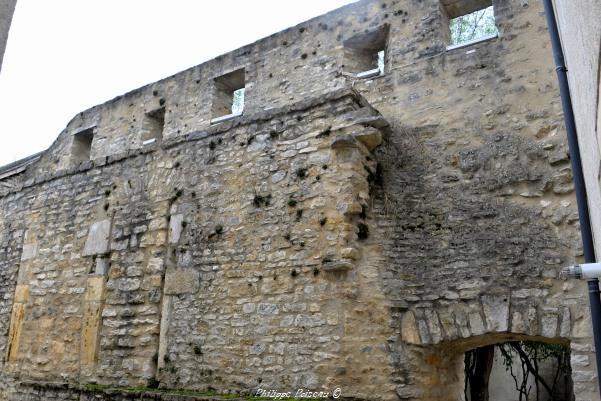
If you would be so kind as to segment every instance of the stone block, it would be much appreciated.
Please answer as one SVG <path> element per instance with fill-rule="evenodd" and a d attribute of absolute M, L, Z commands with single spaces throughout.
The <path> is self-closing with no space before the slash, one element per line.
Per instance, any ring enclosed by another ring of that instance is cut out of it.
<path fill-rule="evenodd" d="M 443 338 L 443 334 L 439 320 L 438 315 L 435 310 L 429 309 L 425 309 L 424 313 L 431 339 L 434 344 L 440 343 Z"/>
<path fill-rule="evenodd" d="M 27 244 L 23 244 L 23 247 L 21 256 L 21 260 L 24 261 L 29 260 L 34 258 L 37 254 L 38 247 L 36 243 L 29 243 Z"/>
<path fill-rule="evenodd" d="M 82 324 L 80 352 L 80 362 L 84 365 L 91 365 L 95 363 L 97 357 L 98 339 L 100 327 L 102 308 L 100 302 L 87 302 L 84 308 L 84 314 Z"/>
<path fill-rule="evenodd" d="M 139 289 L 142 283 L 140 279 L 136 278 L 122 278 L 117 281 L 118 284 L 117 287 L 120 291 L 130 292 L 131 291 L 135 291 Z"/>
<path fill-rule="evenodd" d="M 13 305 L 10 323 L 8 339 L 7 346 L 7 362 L 15 362 L 18 357 L 21 335 L 23 325 L 23 321 L 25 316 L 25 305 L 21 303 L 15 303 Z"/>
<path fill-rule="evenodd" d="M 253 303 L 245 303 L 242 308 L 244 313 L 251 313 L 255 311 L 256 307 L 257 306 Z"/>
<path fill-rule="evenodd" d="M 340 151 L 340 150 L 349 149 L 353 149 L 357 148 L 357 142 L 352 136 L 346 135 L 345 136 L 341 136 L 335 139 L 330 146 L 331 146 L 332 149 Z"/>
<path fill-rule="evenodd" d="M 485 329 L 484 322 L 479 312 L 471 312 L 468 316 L 471 333 L 473 335 L 481 335 L 485 333 Z"/>
<path fill-rule="evenodd" d="M 184 220 L 184 214 L 176 214 L 171 216 L 169 223 L 169 244 L 177 244 L 179 241 L 182 232 L 183 226 L 182 224 Z"/>
<path fill-rule="evenodd" d="M 187 293 L 194 293 L 198 291 L 199 285 L 199 272 L 192 269 L 168 269 L 165 276 L 165 294 L 170 295 L 175 295 Z"/>
<path fill-rule="evenodd" d="M 522 313 L 518 311 L 516 311 L 512 314 L 511 331 L 514 333 L 527 333 L 526 326 L 523 317 Z"/>
<path fill-rule="evenodd" d="M 322 269 L 325 271 L 345 271 L 353 269 L 354 265 L 351 260 L 334 260 L 336 261 L 331 261 L 322 263 Z"/>
<path fill-rule="evenodd" d="M 414 315 L 411 311 L 407 311 L 409 312 L 404 313 L 401 320 L 401 332 L 402 340 L 408 343 L 413 344 L 419 344 L 421 343 L 417 326 L 416 320 Z"/>
<path fill-rule="evenodd" d="M 154 274 L 156 275 L 151 275 L 149 278 L 149 282 L 151 287 L 160 287 L 162 283 L 162 276 L 158 274 Z"/>
<path fill-rule="evenodd" d="M 464 307 L 463 304 L 459 304 L 458 306 L 454 308 L 454 312 L 456 324 L 458 328 L 460 337 L 463 338 L 468 338 L 471 334 L 470 329 L 468 323 L 469 322 L 468 315 L 468 311 L 465 310 L 468 309 Z"/>
<path fill-rule="evenodd" d="M 96 260 L 95 273 L 96 275 L 100 275 L 104 276 L 104 275 L 108 274 L 109 265 L 108 262 L 107 258 L 99 257 Z"/>
<path fill-rule="evenodd" d="M 93 277 L 89 277 L 87 281 L 86 298 L 87 301 L 100 301 L 103 299 L 104 295 L 105 280 L 104 276 L 97 276 Z"/>
<path fill-rule="evenodd" d="M 17 285 L 15 291 L 14 303 L 26 303 L 29 297 L 29 286 L 27 285 Z"/>
<path fill-rule="evenodd" d="M 377 129 L 372 128 L 372 129 L 365 128 L 365 130 L 361 132 L 354 135 L 357 140 L 362 143 L 371 151 L 373 150 L 382 143 L 382 136 L 381 132 Z"/>
<path fill-rule="evenodd" d="M 148 273 L 160 274 L 163 272 L 164 264 L 164 260 L 160 258 L 152 258 L 148 260 L 147 269 Z"/>
<path fill-rule="evenodd" d="M 257 313 L 261 315 L 277 315 L 279 312 L 278 306 L 276 304 L 266 303 L 259 303 L 257 306 Z"/>
<path fill-rule="evenodd" d="M 585 367 L 590 365 L 590 360 L 588 355 L 578 354 L 576 354 L 572 353 L 570 359 L 570 363 L 572 367 Z"/>
<path fill-rule="evenodd" d="M 548 338 L 553 338 L 557 337 L 558 321 L 558 314 L 554 311 L 544 311 L 541 320 L 541 335 Z"/>
<path fill-rule="evenodd" d="M 539 335 L 540 333 L 540 326 L 538 316 L 538 312 L 537 308 L 533 307 L 529 307 L 527 313 L 526 318 L 527 316 L 527 333 L 531 335 Z"/>
<path fill-rule="evenodd" d="M 360 251 L 356 248 L 344 248 L 342 249 L 341 250 L 341 257 L 347 259 L 355 260 L 359 259 L 360 255 Z"/>
<path fill-rule="evenodd" d="M 159 337 L 159 345 L 157 367 L 161 369 L 165 367 L 165 355 L 166 355 L 168 339 L 167 338 L 168 329 L 170 324 L 172 308 L 171 309 L 172 297 L 170 296 L 165 296 L 163 300 L 161 314 L 160 328 Z"/>
<path fill-rule="evenodd" d="M 486 321 L 486 325 L 489 332 L 505 332 L 508 330 L 509 308 L 509 297 L 497 296 L 483 296 L 482 298 L 483 310 Z"/>
<path fill-rule="evenodd" d="M 89 231 L 85 244 L 83 254 L 85 256 L 89 256 L 108 253 L 109 249 L 109 240 L 111 223 L 109 219 L 93 223 Z"/>
<path fill-rule="evenodd" d="M 449 309 L 443 309 L 438 312 L 440 322 L 442 326 L 444 334 L 446 340 L 452 340 L 458 338 L 459 334 L 457 328 L 455 324 L 455 319 L 451 310 Z"/>
<path fill-rule="evenodd" d="M 419 333 L 422 343 L 427 344 L 431 344 L 432 342 L 432 338 L 429 332 L 428 323 L 423 317 L 421 317 L 417 319 L 417 325 Z"/>
<path fill-rule="evenodd" d="M 563 307 L 562 310 L 561 317 L 561 321 L 559 333 L 559 336 L 565 338 L 569 338 L 571 329 L 571 315 L 569 307 Z"/>

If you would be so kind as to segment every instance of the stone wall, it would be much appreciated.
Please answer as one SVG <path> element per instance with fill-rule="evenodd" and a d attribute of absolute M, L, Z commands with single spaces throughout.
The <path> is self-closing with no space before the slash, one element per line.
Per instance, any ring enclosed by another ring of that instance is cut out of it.
<path fill-rule="evenodd" d="M 559 99 L 542 8 L 539 2 L 508 0 L 494 2 L 500 37 L 459 49 L 446 50 L 447 20 L 438 0 L 363 1 L 322 16 L 76 115 L 41 159 L 14 176 L 0 200 L 2 237 L 2 346 L 6 355 L 3 370 L 6 399 L 22 400 L 14 389 L 26 381 L 84 383 L 247 392 L 258 388 L 331 390 L 340 386 L 344 396 L 365 399 L 457 400 L 463 392 L 463 353 L 476 347 L 520 338 L 571 345 L 576 399 L 597 399 L 594 360 L 585 288 L 580 283 L 559 281 L 559 270 L 581 257 L 575 204 Z M 243 68 L 246 89 L 244 115 L 211 125 L 212 100 L 219 89 L 215 79 Z M 384 74 L 366 79 L 356 78 L 356 47 L 384 45 L 386 50 Z"/>
<path fill-rule="evenodd" d="M 390 320 L 374 270 L 368 277 L 356 276 L 357 265 L 371 249 L 363 246 L 355 233 L 369 202 L 369 171 L 377 170 L 373 149 L 380 144 L 386 121 L 351 92 L 342 91 L 313 103 L 304 102 L 266 114 L 264 120 L 242 120 L 234 126 L 218 126 L 209 133 L 198 133 L 134 154 L 80 167 L 77 171 L 60 173 L 37 184 L 27 183 L 19 194 L 34 202 L 16 202 L 23 210 L 23 248 L 14 297 L 5 371 L 42 380 L 80 380 L 127 385 L 145 385 L 155 377 L 169 387 L 232 389 L 249 389 L 261 384 L 315 388 L 326 375 L 341 369 L 358 349 L 375 340 L 384 344 L 390 328 L 374 323 L 368 331 L 355 324 L 345 327 L 342 320 L 363 321 L 361 311 L 368 307 L 374 320 Z M 389 355 L 378 348 L 360 360 L 373 359 L 374 372 L 368 376 L 349 370 L 355 393 L 368 397 L 369 393 L 387 388 L 391 392 Z M 350 296 L 365 305 L 360 309 L 345 298 Z M 35 197 L 40 188 L 47 196 Z M 374 269 L 364 266 L 362 275 Z"/>

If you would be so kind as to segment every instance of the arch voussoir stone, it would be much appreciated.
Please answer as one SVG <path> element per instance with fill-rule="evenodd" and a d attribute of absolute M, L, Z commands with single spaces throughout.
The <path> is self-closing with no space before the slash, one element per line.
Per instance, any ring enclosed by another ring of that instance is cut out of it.
<path fill-rule="evenodd" d="M 566 306 L 555 307 L 547 306 L 536 306 L 532 303 L 512 305 L 510 295 L 485 295 L 472 302 L 459 302 L 446 306 L 420 307 L 406 310 L 402 315 L 400 324 L 401 336 L 403 342 L 414 345 L 435 345 L 490 335 L 503 334 L 549 339 L 551 341 L 562 341 L 570 338 L 573 326 L 571 309 Z"/>

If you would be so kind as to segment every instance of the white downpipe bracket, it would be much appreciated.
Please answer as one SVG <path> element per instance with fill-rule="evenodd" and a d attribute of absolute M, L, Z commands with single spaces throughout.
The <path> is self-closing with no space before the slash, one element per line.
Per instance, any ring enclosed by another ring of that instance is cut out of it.
<path fill-rule="evenodd" d="M 562 270 L 561 276 L 567 279 L 571 278 L 574 279 L 592 279 L 601 277 L 601 263 L 588 263 L 586 264 L 579 264 L 567 267 Z"/>

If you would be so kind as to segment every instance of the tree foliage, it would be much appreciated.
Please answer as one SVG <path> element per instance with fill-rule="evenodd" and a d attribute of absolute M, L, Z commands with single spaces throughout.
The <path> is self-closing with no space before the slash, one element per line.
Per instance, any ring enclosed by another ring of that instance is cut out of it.
<path fill-rule="evenodd" d="M 385 50 L 384 52 L 383 50 L 378 52 L 378 69 L 379 69 L 381 74 L 384 74 L 385 62 Z"/>
<path fill-rule="evenodd" d="M 497 345 L 503 357 L 503 363 L 507 371 L 513 378 L 520 401 L 525 401 L 532 399 L 531 394 L 534 389 L 535 400 L 547 399 L 553 401 L 571 401 L 571 384 L 569 379 L 571 375 L 570 356 L 569 348 L 563 345 L 524 341 L 516 341 Z M 555 371 L 551 379 L 542 377 L 539 367 L 540 363 L 549 360 L 554 360 Z M 518 363 L 521 367 L 522 375 L 513 370 Z M 534 388 L 529 384 L 531 376 L 534 380 Z"/>
<path fill-rule="evenodd" d="M 515 391 L 519 401 L 541 400 L 560 401 L 573 401 L 573 395 L 571 379 L 570 356 L 569 347 L 559 344 L 550 344 L 526 341 L 512 341 L 493 346 L 500 353 L 503 365 L 515 384 Z M 482 353 L 487 347 L 482 347 L 465 353 L 465 399 L 472 401 L 488 401 L 488 378 L 491 369 L 483 369 L 486 363 L 491 364 L 494 353 Z M 485 361 L 480 360 L 485 356 L 491 360 Z M 547 366 L 544 375 L 542 365 Z M 479 377 L 485 374 L 485 378 Z"/>
<path fill-rule="evenodd" d="M 244 108 L 244 104 L 245 88 L 242 88 L 235 91 L 234 91 L 233 95 L 232 110 L 232 114 L 241 114 Z"/>
<path fill-rule="evenodd" d="M 460 17 L 455 18 L 450 21 L 451 39 L 451 44 L 455 45 L 467 42 L 473 40 L 497 34 L 498 32 L 495 22 L 493 7 L 492 6 Z"/>

